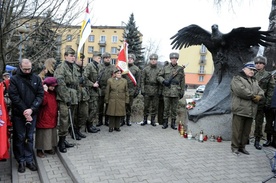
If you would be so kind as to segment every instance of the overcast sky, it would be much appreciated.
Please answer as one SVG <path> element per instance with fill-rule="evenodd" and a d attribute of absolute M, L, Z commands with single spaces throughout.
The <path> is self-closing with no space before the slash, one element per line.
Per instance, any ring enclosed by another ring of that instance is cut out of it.
<path fill-rule="evenodd" d="M 234 12 L 228 8 L 228 4 L 224 4 L 220 9 L 213 4 L 213 0 L 163 0 L 163 1 L 147 0 L 94 0 L 90 6 L 91 11 L 92 25 L 99 26 L 99 25 L 120 26 L 122 21 L 127 23 L 132 12 L 138 29 L 143 35 L 143 40 L 144 44 L 150 39 L 159 44 L 160 52 L 158 53 L 160 60 L 168 60 L 168 54 L 172 51 L 170 44 L 171 42 L 170 37 L 174 35 L 180 29 L 191 24 L 196 24 L 209 31 L 211 31 L 211 24 L 218 24 L 221 32 L 226 33 L 237 27 L 260 27 L 264 30 L 267 30 L 269 23 L 268 19 L 271 8 L 271 0 L 236 0 L 239 1 L 247 1 L 239 4 L 235 3 L 233 8 Z"/>

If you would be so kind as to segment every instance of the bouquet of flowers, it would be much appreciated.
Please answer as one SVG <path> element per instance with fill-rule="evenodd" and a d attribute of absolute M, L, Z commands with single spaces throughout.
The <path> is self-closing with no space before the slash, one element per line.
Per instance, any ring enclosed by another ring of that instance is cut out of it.
<path fill-rule="evenodd" d="M 196 102 L 194 101 L 190 102 L 188 102 L 187 106 L 186 104 L 186 109 L 190 110 L 194 108 L 196 106 Z"/>

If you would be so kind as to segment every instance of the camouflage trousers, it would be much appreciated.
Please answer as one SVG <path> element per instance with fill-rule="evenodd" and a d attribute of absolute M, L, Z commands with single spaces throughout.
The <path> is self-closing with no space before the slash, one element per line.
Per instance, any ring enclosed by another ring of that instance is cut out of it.
<path fill-rule="evenodd" d="M 75 124 L 74 122 L 76 128 L 81 128 L 85 123 L 86 125 L 86 122 L 88 118 L 88 101 L 80 101 L 76 108 L 75 117 L 74 115 L 74 120 Z"/>
<path fill-rule="evenodd" d="M 271 109 L 266 109 L 268 110 L 264 112 L 263 108 L 262 110 L 261 108 L 259 111 L 258 109 L 255 119 L 255 124 L 254 137 L 261 138 L 263 137 L 263 130 L 264 116 L 266 120 L 265 131 L 267 133 L 273 134 L 274 130 L 273 124 L 274 118 L 273 110 Z"/>
<path fill-rule="evenodd" d="M 91 97 L 88 103 L 89 109 L 89 114 L 87 122 L 88 125 L 91 125 L 96 126 L 96 125 L 98 122 L 98 104 L 99 100 L 98 96 L 95 96 Z"/>
<path fill-rule="evenodd" d="M 150 116 L 148 115 L 155 116 L 156 116 L 157 112 L 158 114 L 158 110 L 159 96 L 158 95 L 152 96 L 145 95 L 144 98 L 144 116 Z"/>
<path fill-rule="evenodd" d="M 134 100 L 133 96 L 129 96 L 129 104 L 126 104 L 126 115 L 131 116 L 131 108 L 133 104 L 133 100 Z"/>
<path fill-rule="evenodd" d="M 69 110 L 68 106 L 64 102 L 60 101 L 58 102 L 59 114 L 60 114 L 59 118 L 58 135 L 61 136 L 67 136 L 68 132 L 68 129 L 70 125 Z M 71 108 L 70 106 L 72 121 L 74 118 L 77 105 L 71 105 Z M 73 121 L 73 125 L 75 126 L 75 124 Z"/>
<path fill-rule="evenodd" d="M 104 103 L 104 97 L 106 96 L 99 96 L 99 100 L 98 105 L 99 115 L 101 116 L 105 116 L 107 108 L 107 104 Z"/>
<path fill-rule="evenodd" d="M 177 111 L 178 107 L 179 99 L 178 97 L 165 97 L 164 95 L 164 110 L 163 119 L 169 119 L 167 118 L 171 117 L 171 119 L 176 119 L 177 115 Z"/>

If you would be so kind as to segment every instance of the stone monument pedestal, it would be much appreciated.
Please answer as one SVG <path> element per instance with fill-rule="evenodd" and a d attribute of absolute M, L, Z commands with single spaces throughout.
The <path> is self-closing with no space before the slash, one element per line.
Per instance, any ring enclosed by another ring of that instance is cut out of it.
<path fill-rule="evenodd" d="M 231 140 L 232 130 L 232 114 L 224 114 L 220 115 L 212 115 L 201 118 L 196 122 L 195 122 L 188 120 L 187 115 L 185 115 L 186 120 L 185 121 L 184 128 L 192 131 L 192 135 L 195 136 L 195 134 L 199 134 L 200 131 L 203 130 L 205 136 L 206 134 L 209 138 L 211 135 L 215 135 L 215 137 L 220 136 L 223 138 L 221 139 L 225 141 L 229 141 Z"/>

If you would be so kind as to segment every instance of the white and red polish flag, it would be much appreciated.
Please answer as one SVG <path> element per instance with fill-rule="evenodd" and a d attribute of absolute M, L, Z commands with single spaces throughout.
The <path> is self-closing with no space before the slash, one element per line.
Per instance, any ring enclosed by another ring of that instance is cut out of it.
<path fill-rule="evenodd" d="M 120 69 L 122 72 L 122 74 L 128 74 L 128 76 L 132 82 L 133 82 L 136 87 L 137 83 L 135 78 L 131 72 L 128 67 L 128 43 L 125 41 L 124 41 L 119 53 L 118 56 L 116 64 L 116 67 Z"/>

